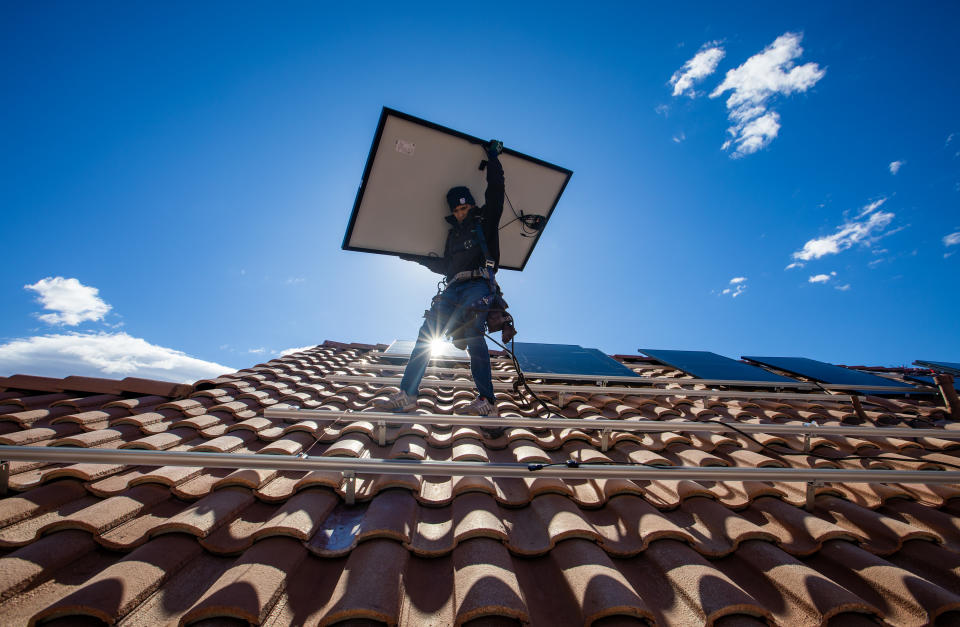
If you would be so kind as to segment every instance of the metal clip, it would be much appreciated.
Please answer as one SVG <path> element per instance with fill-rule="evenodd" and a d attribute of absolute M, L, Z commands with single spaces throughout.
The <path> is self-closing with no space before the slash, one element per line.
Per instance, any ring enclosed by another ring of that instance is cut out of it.
<path fill-rule="evenodd" d="M 562 408 L 565 406 L 566 397 L 566 393 L 562 391 L 558 392 L 558 406 Z"/>
<path fill-rule="evenodd" d="M 378 444 L 381 446 L 386 446 L 386 423 L 383 421 L 378 421 L 376 427 L 376 432 L 378 440 Z"/>
<path fill-rule="evenodd" d="M 347 505 L 355 505 L 356 489 L 356 476 L 354 471 L 343 471 L 343 477 L 345 481 L 345 499 Z"/>
<path fill-rule="evenodd" d="M 4 461 L 0 463 L 0 495 L 6 495 L 8 491 L 10 464 L 9 462 Z"/>
<path fill-rule="evenodd" d="M 611 429 L 609 428 L 603 428 L 601 431 L 601 449 L 604 453 L 608 450 L 610 441 Z"/>

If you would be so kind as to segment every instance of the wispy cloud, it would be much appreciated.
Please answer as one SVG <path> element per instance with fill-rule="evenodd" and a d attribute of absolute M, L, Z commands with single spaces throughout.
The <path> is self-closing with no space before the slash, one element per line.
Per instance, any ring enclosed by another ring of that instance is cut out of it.
<path fill-rule="evenodd" d="M 158 346 L 124 333 L 89 332 L 85 333 L 73 332 L 65 334 L 53 334 L 13 340 L 0 346 L 0 374 L 22 373 L 42 376 L 61 377 L 72 375 L 117 378 L 132 376 L 150 379 L 189 383 L 204 378 L 212 378 L 234 370 L 226 366 L 192 357 L 180 351 Z"/>
<path fill-rule="evenodd" d="M 303 283 L 307 280 L 301 277 L 292 277 L 285 280 L 285 284 L 290 285 L 295 285 Z"/>
<path fill-rule="evenodd" d="M 31 290 L 39 294 L 37 301 L 46 309 L 56 313 L 38 315 L 39 319 L 51 325 L 63 324 L 69 326 L 76 326 L 82 322 L 101 320 L 111 310 L 111 306 L 98 297 L 98 289 L 81 284 L 76 278 L 65 278 L 58 276 L 45 278 L 32 285 L 25 285 L 24 289 Z"/>
<path fill-rule="evenodd" d="M 814 275 L 809 277 L 808 282 L 811 283 L 826 283 L 836 276 L 836 272 L 834 271 L 829 274 L 820 274 Z"/>
<path fill-rule="evenodd" d="M 805 264 L 801 262 L 792 262 L 785 267 L 785 270 L 789 270 L 795 268 L 801 268 L 805 266 Z"/>
<path fill-rule="evenodd" d="M 899 160 L 889 163 L 889 169 L 890 173 L 894 175 L 898 174 L 901 168 L 905 163 L 905 161 Z"/>
<path fill-rule="evenodd" d="M 733 287 L 724 288 L 720 293 L 722 295 L 730 295 L 733 299 L 745 292 L 747 288 L 746 281 L 747 283 L 747 277 L 733 277 L 727 284 Z"/>
<path fill-rule="evenodd" d="M 686 138 L 685 133 L 681 132 L 678 134 L 673 136 L 672 139 L 673 142 L 678 144 L 683 142 Z"/>
<path fill-rule="evenodd" d="M 698 53 L 673 74 L 668 83 L 674 87 L 673 96 L 680 96 L 686 94 L 693 99 L 697 94 L 693 88 L 695 84 L 713 73 L 725 53 L 722 47 L 717 44 L 720 42 L 710 42 L 703 45 Z"/>
<path fill-rule="evenodd" d="M 795 252 L 791 255 L 794 260 L 807 261 L 838 253 L 851 247 L 855 244 L 870 245 L 881 237 L 893 232 L 883 233 L 896 215 L 891 212 L 878 211 L 878 209 L 887 199 L 883 198 L 865 206 L 861 210 L 853 220 L 848 220 L 838 227 L 835 233 L 828 236 L 812 239 L 806 242 L 801 250 Z"/>
<path fill-rule="evenodd" d="M 848 291 L 851 287 L 850 283 L 842 285 L 835 286 L 835 289 L 841 291 Z"/>
<path fill-rule="evenodd" d="M 729 119 L 733 124 L 728 130 L 732 138 L 723 144 L 724 151 L 734 146 L 732 157 L 736 158 L 751 154 L 767 146 L 778 134 L 781 127 L 779 114 L 768 109 L 774 96 L 807 91 L 825 75 L 826 71 L 813 62 L 795 67 L 794 61 L 804 52 L 800 46 L 803 34 L 787 32 L 779 37 L 763 51 L 751 57 L 739 67 L 728 71 L 723 82 L 713 90 L 709 97 L 716 98 L 731 90 L 726 103 Z"/>
<path fill-rule="evenodd" d="M 249 348 L 247 352 L 251 354 L 262 354 L 266 352 L 266 348 L 261 347 L 260 348 L 250 349 Z"/>
<path fill-rule="evenodd" d="M 295 353 L 307 350 L 315 347 L 315 345 L 307 345 L 309 346 L 298 347 L 285 349 L 279 352 L 279 356 L 284 356 Z"/>
<path fill-rule="evenodd" d="M 954 246 L 960 244 L 960 231 L 951 233 L 943 237 L 944 246 L 949 247 Z M 956 251 L 951 250 L 943 254 L 944 259 L 951 257 Z"/>

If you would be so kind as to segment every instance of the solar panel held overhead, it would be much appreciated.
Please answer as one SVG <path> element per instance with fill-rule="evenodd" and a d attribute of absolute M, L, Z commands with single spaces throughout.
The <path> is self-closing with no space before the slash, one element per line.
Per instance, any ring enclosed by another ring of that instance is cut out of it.
<path fill-rule="evenodd" d="M 342 246 L 346 250 L 392 255 L 406 254 L 423 256 L 442 255 L 449 226 L 445 219 L 450 214 L 445 198 L 448 190 L 456 186 L 468 186 L 479 205 L 483 205 L 487 174 L 478 167 L 485 158 L 482 139 L 388 108 L 383 108 Z M 507 196 L 500 224 L 500 268 L 523 271 L 573 172 L 505 147 L 499 158 L 505 174 Z M 521 216 L 536 217 L 540 225 L 533 228 Z"/>
<path fill-rule="evenodd" d="M 667 350 L 653 349 L 639 349 L 640 352 L 653 358 L 667 365 L 683 371 L 697 378 L 712 380 L 724 380 L 740 382 L 781 382 L 785 384 L 799 384 L 795 380 L 775 374 L 761 368 L 732 359 L 707 351 Z"/>

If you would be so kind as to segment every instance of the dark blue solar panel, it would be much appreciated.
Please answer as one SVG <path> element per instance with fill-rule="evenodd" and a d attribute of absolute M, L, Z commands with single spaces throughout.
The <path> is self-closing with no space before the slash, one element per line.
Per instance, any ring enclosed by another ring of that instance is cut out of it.
<path fill-rule="evenodd" d="M 917 365 L 928 367 L 937 371 L 960 376 L 960 363 L 951 362 L 933 361 L 918 360 L 914 362 Z"/>
<path fill-rule="evenodd" d="M 656 349 L 638 349 L 643 353 L 665 364 L 683 371 L 695 377 L 704 379 L 719 380 L 796 383 L 796 381 L 767 371 L 761 368 L 743 363 L 708 351 L 662 350 Z"/>
<path fill-rule="evenodd" d="M 384 357 L 393 358 L 409 358 L 416 342 L 408 340 L 395 340 L 383 354 Z M 432 353 L 433 358 L 448 360 L 467 360 L 469 357 L 466 351 L 458 349 L 449 342 L 445 342 L 439 346 L 439 350 Z"/>
<path fill-rule="evenodd" d="M 902 387 L 906 391 L 916 390 L 914 386 L 901 382 L 807 358 L 793 357 L 775 357 L 743 356 L 744 359 L 767 365 L 790 373 L 810 378 L 825 383 L 839 385 L 852 385 Z"/>
<path fill-rule="evenodd" d="M 524 372 L 539 373 L 589 375 L 603 376 L 639 376 L 630 369 L 596 349 L 584 348 L 578 345 L 515 342 L 513 349 L 521 368 Z"/>
<path fill-rule="evenodd" d="M 913 381 L 915 381 L 929 385 L 935 388 L 938 387 L 932 376 L 920 376 L 908 375 L 907 378 Z M 958 383 L 955 379 L 954 385 L 954 389 L 960 391 L 960 388 L 957 388 Z"/>

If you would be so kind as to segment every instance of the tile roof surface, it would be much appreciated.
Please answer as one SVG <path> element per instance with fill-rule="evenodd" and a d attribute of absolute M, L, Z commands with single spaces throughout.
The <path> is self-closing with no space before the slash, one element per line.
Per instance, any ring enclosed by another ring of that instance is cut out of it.
<path fill-rule="evenodd" d="M 9 463 L 9 492 L 0 501 L 0 624 L 180 624 L 599 625 L 891 625 L 960 624 L 960 484 L 831 484 L 816 486 L 809 510 L 805 484 L 746 480 L 732 481 L 518 478 L 370 475 L 357 477 L 355 505 L 347 505 L 344 480 L 337 472 L 13 461 Z M 396 387 L 327 381 L 325 374 L 395 376 L 357 363 L 386 346 L 328 343 L 191 387 L 139 380 L 53 379 L 18 375 L 0 379 L 0 445 L 227 452 L 259 455 L 543 463 L 575 459 L 685 466 L 946 470 L 960 463 L 960 439 L 814 436 L 805 455 L 803 436 L 691 432 L 683 425 L 714 419 L 750 424 L 863 424 L 955 428 L 947 407 L 925 400 L 865 397 L 860 412 L 848 402 L 690 397 L 566 393 L 564 417 L 669 421 L 677 427 L 665 433 L 614 431 L 604 453 L 598 431 L 560 426 L 546 431 L 512 426 L 495 439 L 473 426 L 389 425 L 381 447 L 372 422 L 342 419 L 290 421 L 264 417 L 265 409 L 277 406 L 363 412 Z M 450 414 L 474 398 L 472 393 L 434 380 L 470 377 L 465 366 L 461 374 L 427 375 L 416 412 Z M 508 393 L 496 394 L 502 416 L 538 416 Z M 642 376 L 684 378 L 683 372 L 634 360 Z"/>

